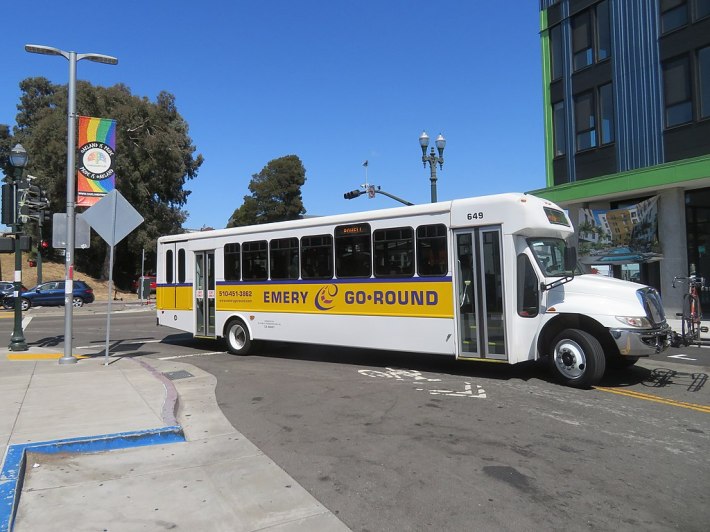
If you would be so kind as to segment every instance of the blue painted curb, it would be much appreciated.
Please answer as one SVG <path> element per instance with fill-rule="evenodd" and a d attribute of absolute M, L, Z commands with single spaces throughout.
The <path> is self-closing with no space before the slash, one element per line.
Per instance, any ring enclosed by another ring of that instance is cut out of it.
<path fill-rule="evenodd" d="M 0 475 L 0 532 L 8 532 L 12 530 L 21 492 L 26 463 L 26 453 L 31 452 L 47 454 L 66 453 L 93 453 L 144 446 L 184 442 L 185 437 L 181 426 L 176 425 L 161 428 L 80 438 L 64 439 L 24 444 L 9 445 Z"/>

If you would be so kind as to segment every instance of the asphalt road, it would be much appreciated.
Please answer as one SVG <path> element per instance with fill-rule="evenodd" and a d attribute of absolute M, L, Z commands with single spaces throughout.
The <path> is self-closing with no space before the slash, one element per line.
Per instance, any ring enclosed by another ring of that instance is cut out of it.
<path fill-rule="evenodd" d="M 218 378 L 217 401 L 230 422 L 355 531 L 424 530 L 706 530 L 710 517 L 710 415 L 710 349 L 693 347 L 661 353 L 624 372 L 609 372 L 600 386 L 588 391 L 558 386 L 538 364 L 511 366 L 456 362 L 436 357 L 329 347 L 276 344 L 263 346 L 261 353 L 244 358 L 226 354 L 221 343 L 195 340 L 182 333 L 155 326 L 154 313 L 115 313 L 111 319 L 111 351 L 114 355 L 178 358 L 212 373 Z M 74 345 L 78 352 L 103 356 L 106 316 L 82 310 L 75 313 Z M 28 343 L 62 346 L 63 315 L 36 311 L 26 329 Z M 11 336 L 12 320 L 0 319 L 0 330 Z"/>

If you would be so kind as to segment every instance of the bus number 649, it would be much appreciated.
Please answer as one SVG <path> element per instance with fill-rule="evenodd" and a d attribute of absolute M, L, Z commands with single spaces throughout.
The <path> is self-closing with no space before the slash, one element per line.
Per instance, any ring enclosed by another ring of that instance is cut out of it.
<path fill-rule="evenodd" d="M 470 220 L 479 219 L 483 219 L 484 217 L 484 213 L 481 211 L 473 213 L 468 213 L 467 215 L 467 219 Z"/>

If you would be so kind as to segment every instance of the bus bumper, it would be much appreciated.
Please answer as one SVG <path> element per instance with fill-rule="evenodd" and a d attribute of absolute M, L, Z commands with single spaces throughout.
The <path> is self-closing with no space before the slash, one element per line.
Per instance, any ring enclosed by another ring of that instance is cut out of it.
<path fill-rule="evenodd" d="M 669 346 L 672 333 L 671 329 L 666 323 L 658 329 L 647 329 L 643 330 L 633 329 L 609 329 L 610 333 L 617 345 L 620 354 L 624 356 L 649 356 L 663 351 Z"/>

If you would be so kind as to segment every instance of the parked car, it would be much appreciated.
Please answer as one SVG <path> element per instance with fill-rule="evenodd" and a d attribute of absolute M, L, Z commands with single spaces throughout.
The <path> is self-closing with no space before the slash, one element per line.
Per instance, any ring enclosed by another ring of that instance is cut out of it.
<path fill-rule="evenodd" d="M 155 293 L 157 288 L 156 279 L 155 275 L 146 275 L 143 277 L 150 279 L 150 289 L 151 293 Z M 132 281 L 132 291 L 138 294 L 139 290 L 140 277 L 138 277 Z"/>
<path fill-rule="evenodd" d="M 33 306 L 53 306 L 64 305 L 65 287 L 65 281 L 55 281 L 45 282 L 21 293 L 21 305 L 23 312 Z M 95 300 L 93 290 L 85 281 L 74 280 L 73 285 L 73 296 L 72 303 L 74 307 L 80 307 Z M 3 298 L 3 306 L 6 308 L 13 308 L 15 304 L 15 299 L 12 294 Z"/>
<path fill-rule="evenodd" d="M 9 295 L 13 295 L 14 291 L 14 282 L 10 281 L 0 281 L 0 298 L 4 298 L 4 297 Z M 21 285 L 21 289 L 23 292 L 28 290 L 24 285 Z"/>

